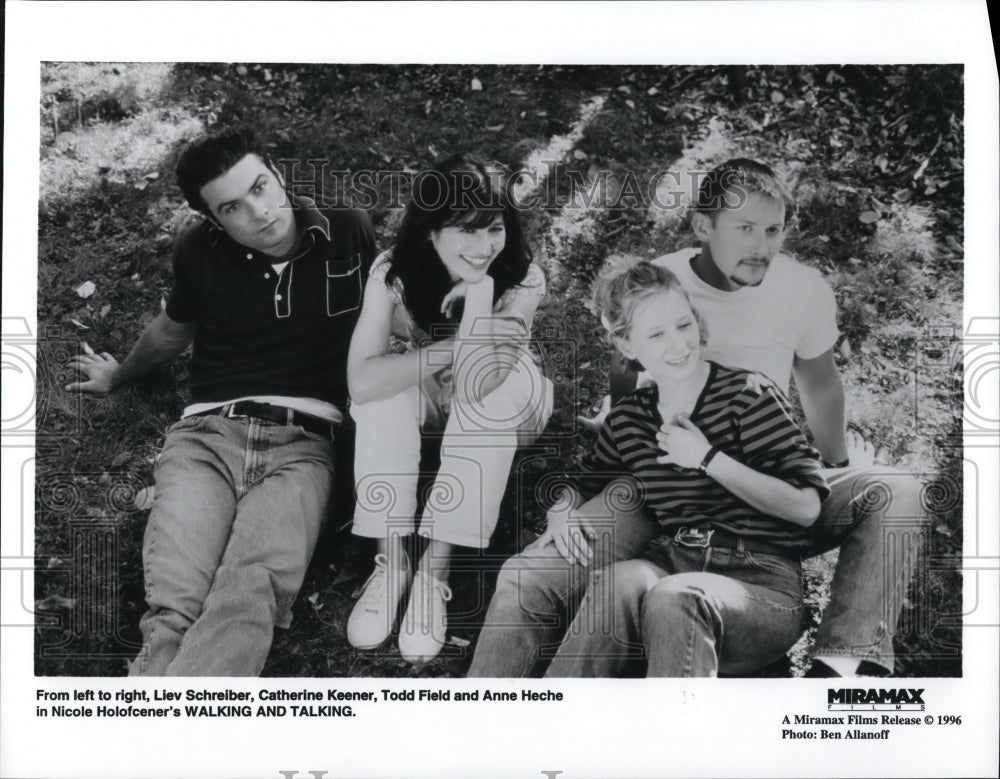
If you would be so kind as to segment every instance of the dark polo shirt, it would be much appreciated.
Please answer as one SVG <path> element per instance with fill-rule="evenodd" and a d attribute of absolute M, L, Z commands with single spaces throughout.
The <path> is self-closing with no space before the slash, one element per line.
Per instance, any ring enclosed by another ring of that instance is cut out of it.
<path fill-rule="evenodd" d="M 189 368 L 192 403 L 227 401 L 240 397 L 276 395 L 312 398 L 333 403 L 344 411 L 347 397 L 346 360 L 351 336 L 359 315 L 364 286 L 375 251 L 374 233 L 368 215 L 355 209 L 319 209 L 308 198 L 293 198 L 298 225 L 305 228 L 300 242 L 279 275 L 272 266 L 276 258 L 248 249 L 205 220 L 185 230 L 175 242 L 172 261 L 174 282 L 165 310 L 170 319 L 197 325 Z"/>

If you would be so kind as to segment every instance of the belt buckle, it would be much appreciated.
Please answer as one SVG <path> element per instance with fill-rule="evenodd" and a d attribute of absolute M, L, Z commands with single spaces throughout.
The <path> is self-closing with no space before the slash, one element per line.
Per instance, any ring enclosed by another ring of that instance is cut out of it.
<path fill-rule="evenodd" d="M 696 548 L 707 548 L 710 544 L 711 538 L 714 533 L 714 529 L 705 530 L 695 527 L 685 527 L 680 528 L 674 536 L 674 541 L 679 544 L 687 547 Z"/>
<path fill-rule="evenodd" d="M 237 403 L 230 403 L 223 407 L 222 414 L 223 417 L 232 419 L 236 418 L 235 409 Z"/>

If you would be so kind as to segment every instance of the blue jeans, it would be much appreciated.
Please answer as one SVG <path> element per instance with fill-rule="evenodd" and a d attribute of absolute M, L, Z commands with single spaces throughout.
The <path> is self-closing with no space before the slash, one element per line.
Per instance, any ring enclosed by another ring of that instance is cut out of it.
<path fill-rule="evenodd" d="M 332 484 L 333 459 L 331 442 L 297 427 L 276 425 L 254 419 L 196 416 L 183 419 L 170 428 L 156 468 L 155 498 L 144 537 L 143 556 L 148 610 L 140 622 L 144 646 L 130 668 L 130 675 L 217 676 L 259 675 L 271 646 L 274 626 L 288 627 L 292 608 L 324 521 Z"/>
<path fill-rule="evenodd" d="M 823 472 L 832 489 L 814 529 L 817 544 L 805 554 L 816 554 L 840 545 L 840 552 L 831 590 L 831 598 L 816 636 L 814 653 L 849 656 L 876 662 L 891 672 L 893 668 L 892 636 L 921 545 L 926 517 L 920 501 L 921 484 L 912 476 L 886 467 L 866 471 L 850 468 Z M 589 571 L 562 558 L 552 545 L 543 548 L 529 547 L 504 564 L 478 640 L 469 675 L 484 677 L 519 677 L 540 675 L 558 647 L 588 582 Z M 580 510 L 605 519 L 606 525 L 598 540 L 599 552 L 590 564 L 592 569 L 635 558 L 659 532 L 659 527 L 644 510 L 612 507 L 604 496 L 597 496 Z"/>
<path fill-rule="evenodd" d="M 687 547 L 663 535 L 651 544 L 645 559 L 621 562 L 593 572 L 584 598 L 555 658 L 546 672 L 546 677 L 619 677 L 631 660 L 645 660 L 647 677 L 716 676 L 720 670 L 729 673 L 744 673 L 761 668 L 784 654 L 801 633 L 802 601 L 801 566 L 796 559 L 744 550 L 719 547 Z"/>

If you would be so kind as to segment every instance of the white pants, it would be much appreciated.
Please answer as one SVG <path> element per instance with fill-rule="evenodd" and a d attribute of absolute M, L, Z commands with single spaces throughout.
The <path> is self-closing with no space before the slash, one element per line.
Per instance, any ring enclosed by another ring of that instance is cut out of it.
<path fill-rule="evenodd" d="M 487 548 L 495 526 L 516 447 L 532 442 L 544 428 L 552 414 L 552 382 L 543 376 L 531 355 L 524 350 L 503 383 L 478 403 L 454 400 L 448 413 L 449 388 L 431 380 L 386 399 L 352 405 L 350 411 L 357 424 L 355 471 L 357 499 L 352 533 L 360 536 L 381 539 L 414 532 L 422 427 L 439 427 L 446 417 L 441 450 L 441 464 L 427 499 L 419 529 L 421 535 L 453 544 L 478 548 Z"/>

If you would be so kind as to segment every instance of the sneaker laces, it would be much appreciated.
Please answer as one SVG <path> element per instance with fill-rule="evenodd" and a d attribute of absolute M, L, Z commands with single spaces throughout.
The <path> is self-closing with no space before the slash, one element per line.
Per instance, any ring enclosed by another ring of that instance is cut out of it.
<path fill-rule="evenodd" d="M 426 572 L 418 571 L 416 575 L 424 579 L 429 579 L 431 583 L 429 590 L 432 594 L 435 590 L 439 591 L 441 597 L 446 603 L 452 599 L 452 592 L 449 586 L 432 575 Z M 426 582 L 423 587 L 427 587 Z"/>
<path fill-rule="evenodd" d="M 376 612 L 384 606 L 386 595 L 386 587 L 389 575 L 388 566 L 388 559 L 386 555 L 380 553 L 375 556 L 375 569 L 365 583 L 360 599 L 363 603 L 363 611 Z"/>

